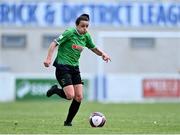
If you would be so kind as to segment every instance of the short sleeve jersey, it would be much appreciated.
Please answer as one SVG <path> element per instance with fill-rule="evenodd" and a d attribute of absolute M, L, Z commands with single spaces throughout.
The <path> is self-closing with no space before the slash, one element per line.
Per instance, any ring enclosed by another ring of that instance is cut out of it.
<path fill-rule="evenodd" d="M 66 30 L 54 41 L 57 43 L 58 47 L 58 51 L 56 59 L 56 62 L 59 64 L 75 66 L 79 66 L 79 59 L 82 51 L 84 47 L 86 47 L 90 49 L 95 48 L 95 44 L 93 42 L 89 33 L 82 34 L 82 35 L 77 32 L 76 28 L 70 28 Z"/>

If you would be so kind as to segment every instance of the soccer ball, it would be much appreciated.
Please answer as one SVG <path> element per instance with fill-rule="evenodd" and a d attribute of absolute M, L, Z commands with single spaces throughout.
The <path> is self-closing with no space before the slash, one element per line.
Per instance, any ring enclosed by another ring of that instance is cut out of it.
<path fill-rule="evenodd" d="M 106 120 L 105 115 L 100 112 L 93 112 L 90 116 L 89 118 L 89 122 L 92 127 L 103 127 L 106 122 Z"/>

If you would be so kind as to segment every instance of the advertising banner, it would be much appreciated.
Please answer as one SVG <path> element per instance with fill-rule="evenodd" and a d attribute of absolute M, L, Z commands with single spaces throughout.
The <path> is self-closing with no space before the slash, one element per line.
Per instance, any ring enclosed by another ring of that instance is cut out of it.
<path fill-rule="evenodd" d="M 151 98 L 155 97 L 162 98 L 176 98 L 180 97 L 180 79 L 144 79 L 143 82 L 143 96 L 146 98 Z"/>
<path fill-rule="evenodd" d="M 131 27 L 166 27 L 164 28 L 171 27 L 176 27 L 180 26 L 180 3 L 178 2 L 129 2 L 126 1 L 122 2 L 89 3 L 79 3 L 57 2 L 40 2 L 34 1 L 36 2 L 30 1 L 23 2 L 25 1 L 19 2 L 9 2 L 3 1 L 5 2 L 0 2 L 0 26 L 41 26 L 46 27 L 50 26 L 51 27 L 56 26 L 61 27 L 74 24 L 75 20 L 80 14 L 84 13 L 88 13 L 90 16 L 91 25 L 96 26 L 118 26 L 122 27 L 126 26 Z"/>
<path fill-rule="evenodd" d="M 16 100 L 28 100 L 39 99 L 37 100 L 43 99 L 47 99 L 46 94 L 47 90 L 53 85 L 58 83 L 57 82 L 55 79 L 39 78 L 17 78 L 15 82 L 16 96 Z M 86 100 L 88 99 L 89 81 L 86 79 L 83 80 L 84 84 L 83 90 L 84 92 L 84 99 Z M 54 95 L 49 99 L 60 99 L 58 100 L 62 99 L 56 95 Z"/>

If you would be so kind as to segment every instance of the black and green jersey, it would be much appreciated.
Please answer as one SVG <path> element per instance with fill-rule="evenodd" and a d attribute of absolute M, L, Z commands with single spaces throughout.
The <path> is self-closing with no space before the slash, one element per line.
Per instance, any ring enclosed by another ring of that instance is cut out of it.
<path fill-rule="evenodd" d="M 69 28 L 54 41 L 58 44 L 58 51 L 56 59 L 56 62 L 59 64 L 61 64 L 75 66 L 79 66 L 79 59 L 82 51 L 84 47 L 86 47 L 90 49 L 93 48 L 95 48 L 95 44 L 92 41 L 90 34 L 88 32 L 82 35 L 81 35 L 77 32 L 76 28 Z"/>

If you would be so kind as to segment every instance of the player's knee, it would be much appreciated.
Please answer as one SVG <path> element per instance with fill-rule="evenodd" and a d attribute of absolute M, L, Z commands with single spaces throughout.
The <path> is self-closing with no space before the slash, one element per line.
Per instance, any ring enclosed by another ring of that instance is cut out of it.
<path fill-rule="evenodd" d="M 79 102 L 81 102 L 83 100 L 83 96 L 81 95 L 77 95 L 76 97 L 75 95 L 75 100 Z"/>
<path fill-rule="evenodd" d="M 66 96 L 67 99 L 70 100 L 74 99 L 74 94 L 72 94 L 68 93 Z"/>

